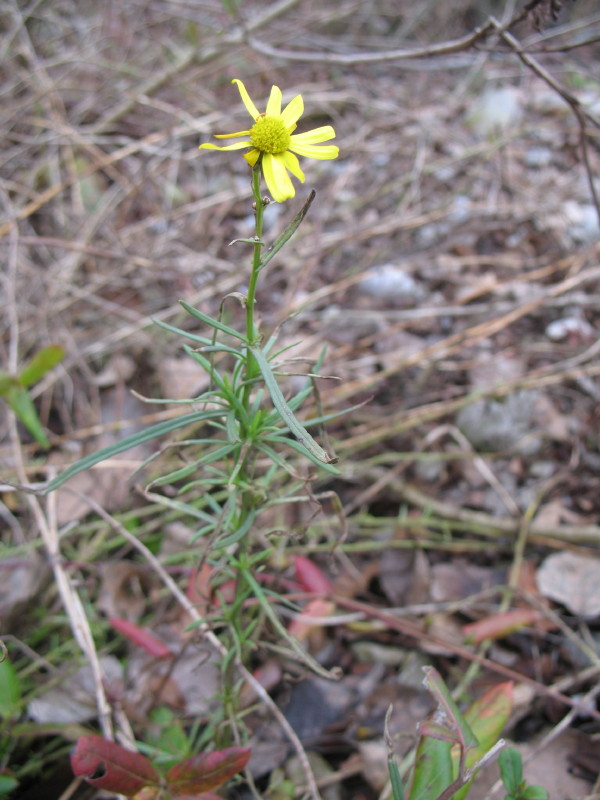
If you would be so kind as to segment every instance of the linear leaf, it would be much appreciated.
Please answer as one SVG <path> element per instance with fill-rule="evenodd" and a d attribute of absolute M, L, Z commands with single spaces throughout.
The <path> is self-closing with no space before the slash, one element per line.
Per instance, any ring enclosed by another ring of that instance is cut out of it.
<path fill-rule="evenodd" d="M 28 361 L 22 368 L 18 377 L 19 381 L 22 386 L 28 386 L 38 381 L 64 358 L 64 349 L 57 345 L 50 345 L 42 349 Z"/>
<path fill-rule="evenodd" d="M 260 348 L 250 348 L 262 375 L 274 405 L 291 432 L 302 445 L 321 463 L 328 464 L 334 461 L 318 444 L 298 420 L 284 398 L 266 357 Z"/>
<path fill-rule="evenodd" d="M 313 463 L 333 475 L 339 475 L 340 473 L 333 463 L 325 463 L 318 459 L 303 445 L 299 442 L 284 435 L 269 435 L 268 440 L 271 443 L 279 443 L 289 447 L 308 459 Z"/>
<path fill-rule="evenodd" d="M 207 411 L 190 413 L 157 424 L 127 437 L 116 443 L 101 449 L 81 459 L 66 469 L 49 483 L 43 493 L 47 493 L 56 490 L 72 477 L 100 462 L 140 444 L 176 430 L 190 424 L 213 418 L 221 417 L 223 413 L 219 410 L 212 409 Z"/>
<path fill-rule="evenodd" d="M 27 390 L 17 385 L 11 386 L 6 396 L 6 400 L 9 405 L 17 417 L 42 447 L 49 448 L 49 441 L 43 429 L 33 402 Z"/>
<path fill-rule="evenodd" d="M 211 327 L 219 330 L 243 342 L 247 342 L 246 337 L 242 334 L 234 329 L 194 308 L 186 303 L 185 301 L 180 300 L 180 305 L 192 316 L 202 321 Z"/>
<path fill-rule="evenodd" d="M 262 270 L 277 253 L 281 250 L 298 228 L 304 219 L 315 197 L 316 191 L 312 190 L 303 206 L 290 223 L 278 237 L 265 255 L 261 260 L 260 270 Z"/>

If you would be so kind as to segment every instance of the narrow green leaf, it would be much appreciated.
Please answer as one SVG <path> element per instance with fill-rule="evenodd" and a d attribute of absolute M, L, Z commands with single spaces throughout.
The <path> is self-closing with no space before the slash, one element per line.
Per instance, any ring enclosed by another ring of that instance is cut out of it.
<path fill-rule="evenodd" d="M 454 781 L 451 753 L 451 746 L 448 742 L 421 736 L 417 746 L 413 775 L 410 792 L 409 800 L 434 800 Z"/>
<path fill-rule="evenodd" d="M 212 339 L 194 334 L 165 322 L 158 319 L 152 319 L 154 324 L 162 328 L 179 336 L 182 336 L 203 345 L 209 345 L 213 344 Z"/>
<path fill-rule="evenodd" d="M 6 395 L 6 401 L 17 417 L 41 446 L 45 448 L 49 447 L 49 441 L 38 417 L 33 401 L 25 388 L 16 385 L 11 387 Z"/>
<path fill-rule="evenodd" d="M 517 794 L 522 780 L 522 761 L 521 756 L 518 750 L 514 748 L 506 748 L 500 753 L 498 761 L 502 781 L 507 791 L 512 794 Z"/>
<path fill-rule="evenodd" d="M 253 524 L 256 517 L 256 512 L 250 512 L 242 525 L 230 534 L 222 537 L 212 544 L 212 548 L 216 551 L 227 548 L 241 540 L 247 535 Z M 191 540 L 195 542 L 198 537 L 196 534 Z"/>
<path fill-rule="evenodd" d="M 209 523 L 209 525 L 214 525 L 214 519 L 212 515 L 184 502 L 152 493 L 147 494 L 156 502 L 166 507 L 188 515 L 196 519 Z"/>
<path fill-rule="evenodd" d="M 275 407 L 280 414 L 283 421 L 298 441 L 302 445 L 320 462 L 326 464 L 332 463 L 334 459 L 330 458 L 324 449 L 320 447 L 308 432 L 296 418 L 293 412 L 287 403 L 272 372 L 269 362 L 260 348 L 250 348 L 258 366 Z"/>
<path fill-rule="evenodd" d="M 264 247 L 265 243 L 257 237 L 247 237 L 245 238 L 241 238 L 235 239 L 230 242 L 228 246 L 232 246 L 233 244 L 240 243 L 246 243 L 254 245 L 260 245 Z"/>
<path fill-rule="evenodd" d="M 26 362 L 19 374 L 19 381 L 22 386 L 30 386 L 38 381 L 64 358 L 64 352 L 63 348 L 57 345 L 51 345 L 42 349 L 27 362 Z"/>
<path fill-rule="evenodd" d="M 296 475 L 291 466 L 287 464 L 285 458 L 263 442 L 256 444 L 256 450 L 262 453 L 281 469 L 292 474 Z"/>
<path fill-rule="evenodd" d="M 9 392 L 11 388 L 18 385 L 18 380 L 9 374 L 3 371 L 0 371 L 0 396 L 6 396 Z"/>
<path fill-rule="evenodd" d="M 390 757 L 388 760 L 388 769 L 392 791 L 392 796 L 393 800 L 404 800 L 404 791 L 398 766 L 395 757 Z"/>
<path fill-rule="evenodd" d="M 340 471 L 335 467 L 333 463 L 324 463 L 318 459 L 305 447 L 297 441 L 286 436 L 274 434 L 268 436 L 267 440 L 272 443 L 278 443 L 289 447 L 308 459 L 313 463 L 333 475 L 339 475 Z"/>
<path fill-rule="evenodd" d="M 4 774 L 0 774 L 0 795 L 7 795 L 11 793 L 18 785 L 18 780 L 13 776 Z"/>
<path fill-rule="evenodd" d="M 214 329 L 217 329 L 243 342 L 247 342 L 246 336 L 232 328 L 187 304 L 185 301 L 180 300 L 180 305 L 192 316 L 200 320 Z"/>
<path fill-rule="evenodd" d="M 260 605 L 266 616 L 270 621 L 278 635 L 289 645 L 302 662 L 308 665 L 317 674 L 330 680 L 332 675 L 315 660 L 302 646 L 295 637 L 291 636 L 282 624 L 266 594 L 260 585 L 254 577 L 251 571 L 242 567 L 240 571 Z M 263 558 L 264 554 L 260 553 L 257 558 Z"/>
<path fill-rule="evenodd" d="M 471 729 L 480 744 L 467 750 L 465 761 L 466 768 L 470 770 L 494 746 L 499 739 L 512 711 L 512 682 L 507 682 L 491 687 L 477 700 L 471 704 L 464 714 L 464 719 Z M 460 788 L 452 800 L 465 800 L 471 787 L 472 780 Z M 458 767 L 458 756 L 455 756 L 455 762 Z"/>
<path fill-rule="evenodd" d="M 296 231 L 304 219 L 315 197 L 316 191 L 312 190 L 303 206 L 290 223 L 278 237 L 261 260 L 260 270 L 262 270 L 285 245 Z"/>
<path fill-rule="evenodd" d="M 135 446 L 159 437 L 188 425 L 211 419 L 216 419 L 223 416 L 223 412 L 218 409 L 204 411 L 187 414 L 157 424 L 127 437 L 116 443 L 101 449 L 81 459 L 66 469 L 48 484 L 44 492 L 46 493 L 56 490 L 72 477 L 104 460 L 108 459 Z"/>
<path fill-rule="evenodd" d="M 230 384 L 226 376 L 221 376 L 212 363 L 200 353 L 197 352 L 185 344 L 184 349 L 187 354 L 201 365 L 211 379 L 218 387 L 221 395 L 227 404 L 233 407 L 237 413 L 238 418 L 246 425 L 248 421 L 247 412 L 235 390 Z"/>
<path fill-rule="evenodd" d="M 433 720 L 425 720 L 419 724 L 419 730 L 421 735 L 458 745 L 462 744 L 462 737 L 459 730 L 455 727 L 449 727 L 444 723 L 438 723 Z"/>
<path fill-rule="evenodd" d="M 539 785 L 531 785 L 526 787 L 522 795 L 523 800 L 548 800 L 549 796 L 548 791 Z"/>
<path fill-rule="evenodd" d="M 238 431 L 235 411 L 232 407 L 227 414 L 226 419 L 226 425 L 227 437 L 230 443 L 239 443 L 240 439 Z"/>
<path fill-rule="evenodd" d="M 182 336 L 203 345 L 203 352 L 224 352 L 232 355 L 239 359 L 245 359 L 244 353 L 234 348 L 221 343 L 216 343 L 210 338 L 197 335 L 159 320 L 152 320 L 156 325 L 177 335 Z"/>
<path fill-rule="evenodd" d="M 0 663 L 0 718 L 6 720 L 18 715 L 21 709 L 20 705 L 21 701 L 21 687 L 18 675 L 9 657 L 5 657 Z"/>
<path fill-rule="evenodd" d="M 434 696 L 438 702 L 438 713 L 442 714 L 444 718 L 444 722 L 449 728 L 453 728 L 460 731 L 465 747 L 476 747 L 479 743 L 471 728 L 459 710 L 441 676 L 433 667 L 426 667 L 424 670 L 426 675 L 424 683 Z"/>

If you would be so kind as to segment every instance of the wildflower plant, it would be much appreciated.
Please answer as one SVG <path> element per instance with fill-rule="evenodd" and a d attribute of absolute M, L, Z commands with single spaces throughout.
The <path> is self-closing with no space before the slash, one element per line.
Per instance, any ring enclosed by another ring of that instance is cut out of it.
<path fill-rule="evenodd" d="M 208 374 L 210 389 L 186 401 L 193 410 L 162 422 L 89 455 L 67 469 L 49 484 L 48 491 L 55 490 L 72 476 L 138 444 L 184 428 L 193 428 L 193 433 L 176 446 L 187 449 L 184 465 L 153 479 L 147 490 L 148 496 L 193 521 L 200 560 L 210 568 L 217 596 L 219 635 L 227 646 L 222 663 L 223 684 L 222 731 L 237 724 L 239 707 L 236 665 L 245 663 L 263 624 L 267 621 L 286 647 L 317 671 L 325 672 L 285 630 L 273 606 L 272 591 L 260 578 L 272 550 L 268 544 L 255 545 L 252 533 L 260 527 L 259 516 L 266 508 L 307 498 L 306 482 L 311 476 L 299 474 L 298 456 L 328 472 L 336 474 L 335 460 L 310 433 L 337 414 L 314 413 L 307 424 L 297 416 L 311 394 L 323 355 L 307 376 L 305 384 L 292 398 L 286 398 L 278 382 L 278 362 L 286 348 L 278 349 L 275 335 L 268 336 L 256 325 L 256 301 L 259 279 L 302 222 L 314 198 L 314 191 L 280 235 L 268 246 L 263 234 L 264 207 L 272 201 L 261 193 L 262 176 L 274 201 L 283 202 L 296 196 L 289 173 L 299 181 L 305 181 L 297 156 L 321 159 L 337 158 L 338 146 L 321 144 L 335 138 L 334 128 L 326 126 L 303 133 L 294 133 L 305 106 L 299 94 L 282 110 L 282 91 L 273 85 L 264 115 L 259 112 L 239 79 L 234 81 L 254 124 L 247 130 L 223 136 L 244 137 L 242 141 L 222 147 L 202 143 L 201 149 L 249 150 L 243 155 L 250 168 L 255 228 L 253 236 L 235 241 L 251 251 L 246 296 L 232 295 L 243 306 L 239 329 L 223 322 L 223 300 L 218 318 L 180 301 L 185 312 L 208 328 L 206 334 L 196 334 L 157 320 L 160 327 L 187 340 L 183 350 Z M 219 743 L 224 746 L 236 736 L 219 736 Z M 148 491 L 156 487 L 170 487 L 164 494 Z"/>

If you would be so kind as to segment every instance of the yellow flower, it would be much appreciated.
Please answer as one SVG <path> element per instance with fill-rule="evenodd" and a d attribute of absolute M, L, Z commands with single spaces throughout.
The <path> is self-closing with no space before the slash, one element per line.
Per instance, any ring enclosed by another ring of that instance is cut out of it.
<path fill-rule="evenodd" d="M 268 189 L 275 201 L 282 202 L 295 196 L 295 189 L 287 171 L 303 182 L 305 178 L 295 154 L 316 159 L 333 159 L 338 156 L 339 148 L 334 145 L 318 146 L 321 142 L 329 141 L 335 137 L 335 132 L 332 126 L 323 126 L 301 134 L 293 134 L 297 122 L 304 110 L 302 95 L 295 96 L 285 108 L 281 110 L 282 93 L 277 86 L 272 86 L 265 113 L 261 115 L 250 98 L 242 81 L 235 78 L 232 82 L 237 84 L 243 102 L 254 122 L 251 129 L 230 134 L 215 135 L 215 138 L 230 138 L 246 135 L 249 139 L 221 147 L 210 143 L 202 144 L 199 149 L 233 150 L 252 148 L 243 156 L 251 167 L 255 166 L 259 158 Z"/>

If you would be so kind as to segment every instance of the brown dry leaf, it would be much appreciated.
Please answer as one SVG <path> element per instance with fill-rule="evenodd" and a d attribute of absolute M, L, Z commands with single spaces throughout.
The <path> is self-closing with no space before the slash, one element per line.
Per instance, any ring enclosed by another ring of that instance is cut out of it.
<path fill-rule="evenodd" d="M 148 569 L 134 562 L 109 562 L 102 567 L 102 580 L 97 607 L 109 617 L 117 617 L 136 623 L 146 612 L 152 590 L 156 584 L 156 580 Z"/>
<path fill-rule="evenodd" d="M 366 741 L 358 741 L 358 748 L 359 752 L 362 757 L 362 775 L 374 790 L 379 793 L 383 791 L 386 785 L 388 778 L 388 759 L 387 746 L 383 738 Z"/>
<path fill-rule="evenodd" d="M 432 616 L 430 624 L 428 626 L 427 631 L 432 637 L 441 642 L 446 642 L 464 647 L 464 635 L 461 626 L 452 615 L 448 614 L 438 613 Z M 424 640 L 421 643 L 421 649 L 428 654 L 453 656 L 455 651 L 445 648 L 443 644 Z"/>
<path fill-rule="evenodd" d="M 3 634 L 9 633 L 14 625 L 18 624 L 22 617 L 33 604 L 36 598 L 44 589 L 50 578 L 50 571 L 47 563 L 36 553 L 32 550 L 29 554 L 19 557 L 4 558 L 0 560 L 0 626 Z"/>
<path fill-rule="evenodd" d="M 334 770 L 322 755 L 314 751 L 310 751 L 306 754 L 312 770 L 317 780 L 322 780 L 324 783 L 324 787 L 321 791 L 322 800 L 341 800 L 342 796 L 342 788 L 339 781 L 329 782 L 326 780 L 334 775 Z M 286 762 L 285 771 L 289 778 L 295 786 L 302 785 L 305 780 L 305 774 L 303 765 L 301 764 L 297 755 L 294 755 Z"/>
<path fill-rule="evenodd" d="M 587 773 L 596 781 L 600 768 L 600 740 L 597 734 L 591 734 L 580 731 L 576 731 L 577 740 L 576 740 L 570 760 L 573 765 L 573 769 L 584 774 Z"/>
<path fill-rule="evenodd" d="M 27 711 L 29 717 L 39 724 L 62 724 L 88 721 L 96 718 L 98 713 L 94 675 L 91 666 L 86 664 L 78 669 L 74 674 L 69 675 L 59 684 L 39 694 L 29 703 Z M 102 656 L 100 662 L 106 685 L 110 689 L 112 696 L 119 697 L 122 691 L 122 666 L 114 656 Z"/>
<path fill-rule="evenodd" d="M 209 715 L 218 701 L 220 688 L 220 671 L 218 658 L 208 645 L 191 644 L 182 649 L 182 636 L 187 635 L 175 627 L 161 625 L 156 628 L 155 633 L 178 655 L 172 664 L 159 661 L 138 649 L 132 652 L 127 665 L 131 683 L 127 699 L 132 710 L 144 713 L 155 703 L 160 691 L 160 701 L 169 704 L 188 715 L 202 717 Z"/>
<path fill-rule="evenodd" d="M 429 598 L 429 590 L 431 579 L 431 573 L 427 556 L 423 551 L 389 550 L 384 552 L 380 561 L 380 568 L 379 579 L 383 590 L 387 598 L 396 606 L 427 602 Z"/>
<path fill-rule="evenodd" d="M 574 614 L 587 618 L 592 618 L 600 615 L 600 593 L 598 589 L 600 582 L 600 559 L 566 551 L 553 554 L 544 560 L 536 575 L 538 587 L 542 595 L 563 605 Z"/>
<path fill-rule="evenodd" d="M 84 499 L 88 497 L 109 511 L 125 507 L 130 490 L 129 480 L 139 461 L 132 461 L 133 451 L 120 455 L 125 464 L 117 467 L 114 463 L 120 456 L 112 457 L 110 467 L 101 464 L 92 469 L 74 476 L 65 487 L 60 489 L 56 492 L 57 514 L 58 523 L 61 527 L 75 521 L 80 520 L 90 512 L 90 504 Z M 60 461 L 61 468 L 65 466 L 63 456 L 56 458 L 55 454 L 51 454 L 48 461 Z"/>
<path fill-rule="evenodd" d="M 556 406 L 548 396 L 544 394 L 539 394 L 535 400 L 535 406 L 536 418 L 540 429 L 546 433 L 550 438 L 556 441 L 568 441 L 570 432 L 569 418 L 559 412 Z"/>
<path fill-rule="evenodd" d="M 504 583 L 504 570 L 477 566 L 460 559 L 454 561 L 435 565 L 432 569 L 431 598 L 434 602 L 450 602 L 463 599 Z"/>
<path fill-rule="evenodd" d="M 555 526 L 559 525 L 562 519 L 563 504 L 559 497 L 540 506 L 535 518 L 536 523 L 542 525 Z"/>

